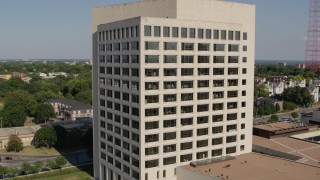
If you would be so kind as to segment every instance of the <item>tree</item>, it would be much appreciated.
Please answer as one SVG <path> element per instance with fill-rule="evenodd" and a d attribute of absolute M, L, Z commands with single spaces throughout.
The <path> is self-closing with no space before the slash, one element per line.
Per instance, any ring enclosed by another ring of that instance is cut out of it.
<path fill-rule="evenodd" d="M 261 116 L 265 115 L 265 111 L 264 108 L 259 108 L 258 110 L 258 114 Z"/>
<path fill-rule="evenodd" d="M 269 92 L 266 85 L 264 84 L 260 84 L 262 85 L 255 85 L 254 88 L 254 96 L 257 97 L 269 97 Z"/>
<path fill-rule="evenodd" d="M 56 132 L 52 126 L 44 126 L 35 133 L 35 138 L 34 136 L 35 142 L 36 147 L 45 147 L 50 148 L 55 145 L 55 144 L 57 141 L 57 136 Z"/>
<path fill-rule="evenodd" d="M 26 116 L 25 112 L 20 108 L 22 107 L 16 106 L 5 106 L 1 113 L 2 119 L 3 127 L 15 127 L 24 126 L 25 121 L 27 117 Z"/>
<path fill-rule="evenodd" d="M 278 122 L 279 118 L 277 115 L 272 115 L 269 121 L 267 122 Z"/>
<path fill-rule="evenodd" d="M 91 89 L 87 89 L 87 90 L 80 91 L 79 93 L 74 96 L 74 99 L 78 101 L 82 102 L 86 104 L 92 104 L 92 91 Z"/>
<path fill-rule="evenodd" d="M 298 86 L 294 87 L 285 89 L 283 93 L 282 94 L 283 99 L 286 101 L 292 102 L 299 105 L 304 106 L 308 106 L 312 105 L 312 104 L 314 100 L 313 96 L 311 94 L 307 88 L 303 88 Z"/>
<path fill-rule="evenodd" d="M 284 110 L 292 110 L 296 109 L 296 104 L 292 102 L 290 102 L 284 101 L 283 106 Z"/>
<path fill-rule="evenodd" d="M 3 177 L 7 174 L 8 174 L 8 168 L 0 165 L 0 176 Z"/>
<path fill-rule="evenodd" d="M 34 120 L 36 124 L 45 123 L 48 119 L 56 116 L 53 108 L 50 104 L 46 104 L 40 103 L 39 105 L 38 103 L 35 114 L 35 118 Z"/>
<path fill-rule="evenodd" d="M 66 165 L 67 164 L 67 160 L 63 157 L 57 157 L 55 161 L 56 166 L 61 168 L 62 167 Z"/>
<path fill-rule="evenodd" d="M 44 165 L 45 164 L 41 161 L 36 161 L 33 165 L 33 172 L 36 172 L 34 173 L 40 172 Z"/>
<path fill-rule="evenodd" d="M 33 95 L 32 95 L 26 91 L 22 90 L 17 90 L 6 94 L 4 101 L 4 107 L 19 107 L 25 114 L 29 116 L 33 116 L 35 111 L 36 105 L 36 101 Z"/>
<path fill-rule="evenodd" d="M 279 104 L 277 102 L 275 106 L 276 112 L 279 112 L 281 109 Z"/>
<path fill-rule="evenodd" d="M 19 169 L 17 168 L 8 168 L 8 175 L 11 177 L 16 177 L 18 175 L 19 171 Z"/>
<path fill-rule="evenodd" d="M 13 134 L 9 136 L 9 140 L 7 144 L 6 151 L 8 152 L 15 151 L 13 152 L 18 152 L 22 150 L 23 150 L 23 143 L 22 141 L 17 135 Z"/>
<path fill-rule="evenodd" d="M 53 91 L 49 90 L 47 91 L 40 91 L 35 93 L 35 98 L 38 103 L 43 103 L 50 99 L 63 99 L 63 96 L 55 93 Z"/>
<path fill-rule="evenodd" d="M 33 171 L 33 167 L 31 166 L 29 162 L 23 162 L 22 167 L 22 171 L 24 171 L 27 175 L 31 173 Z"/>
<path fill-rule="evenodd" d="M 265 115 L 269 115 L 273 113 L 272 110 L 271 106 L 268 105 L 264 107 L 264 109 Z"/>
<path fill-rule="evenodd" d="M 57 167 L 56 163 L 54 162 L 56 161 L 48 160 L 46 166 L 51 169 L 56 169 Z"/>
<path fill-rule="evenodd" d="M 293 118 L 298 118 L 299 116 L 297 112 L 292 112 L 291 115 Z"/>

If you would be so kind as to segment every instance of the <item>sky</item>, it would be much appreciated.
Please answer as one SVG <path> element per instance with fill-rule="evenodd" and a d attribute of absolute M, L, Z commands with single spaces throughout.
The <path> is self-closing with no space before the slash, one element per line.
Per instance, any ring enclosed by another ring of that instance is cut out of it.
<path fill-rule="evenodd" d="M 97 6 L 116 4 L 127 2 L 133 2 L 138 0 L 1 0 L 0 5 L 0 59 L 91 59 L 92 49 L 91 35 L 92 9 Z M 309 4 L 309 0 L 225 0 L 229 1 L 254 4 L 256 5 L 256 60 L 303 60 L 305 49 L 305 38 L 307 33 Z"/>

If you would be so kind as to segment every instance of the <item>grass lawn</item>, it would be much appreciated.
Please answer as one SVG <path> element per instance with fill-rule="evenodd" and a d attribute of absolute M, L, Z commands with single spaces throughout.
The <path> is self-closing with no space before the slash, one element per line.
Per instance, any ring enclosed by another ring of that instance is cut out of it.
<path fill-rule="evenodd" d="M 74 172 L 76 173 L 64 174 L 66 175 L 61 175 L 45 178 L 40 178 L 36 180 L 90 180 L 94 178 L 89 174 L 86 172 Z"/>
<path fill-rule="evenodd" d="M 60 153 L 54 148 L 49 149 L 43 148 L 36 148 L 32 146 L 28 146 L 24 147 L 23 151 L 18 152 L 20 153 L 10 152 L 10 154 L 26 154 L 43 155 L 60 155 Z M 0 153 L 9 153 L 4 149 L 0 149 Z"/>
<path fill-rule="evenodd" d="M 57 170 L 50 172 L 42 173 L 26 176 L 13 178 L 13 180 L 89 180 L 94 178 L 92 177 L 93 171 L 93 164 L 88 164 L 90 165 L 83 165 L 85 166 L 66 168 L 61 170 Z"/>

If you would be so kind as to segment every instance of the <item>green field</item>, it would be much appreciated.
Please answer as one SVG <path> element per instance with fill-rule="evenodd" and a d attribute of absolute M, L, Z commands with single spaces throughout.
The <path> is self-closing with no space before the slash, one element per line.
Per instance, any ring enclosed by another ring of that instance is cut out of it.
<path fill-rule="evenodd" d="M 67 168 L 60 170 L 56 170 L 51 172 L 41 173 L 20 177 L 13 178 L 12 180 L 88 180 L 93 179 L 93 165 L 91 164 L 87 165 L 86 165 L 79 167 L 75 167 Z"/>
<path fill-rule="evenodd" d="M 23 150 L 17 153 L 13 152 L 8 152 L 4 149 L 0 149 L 0 153 L 18 154 L 22 154 L 21 155 L 25 154 L 42 155 L 60 155 L 60 153 L 54 148 L 49 149 L 45 148 L 36 148 L 32 146 L 25 146 Z"/>

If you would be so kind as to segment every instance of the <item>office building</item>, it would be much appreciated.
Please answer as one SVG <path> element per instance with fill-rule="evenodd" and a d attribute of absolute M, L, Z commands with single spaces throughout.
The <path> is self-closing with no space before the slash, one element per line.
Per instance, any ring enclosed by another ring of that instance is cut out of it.
<path fill-rule="evenodd" d="M 137 2 L 103 7 L 98 7 L 93 10 L 93 95 L 94 129 L 94 153 L 95 179 L 120 180 L 129 180 L 133 179 L 142 180 L 176 180 L 176 167 L 186 165 L 191 162 L 229 155 L 233 156 L 251 152 L 252 146 L 253 88 L 254 80 L 255 20 L 255 5 L 212 0 L 145 0 Z"/>

